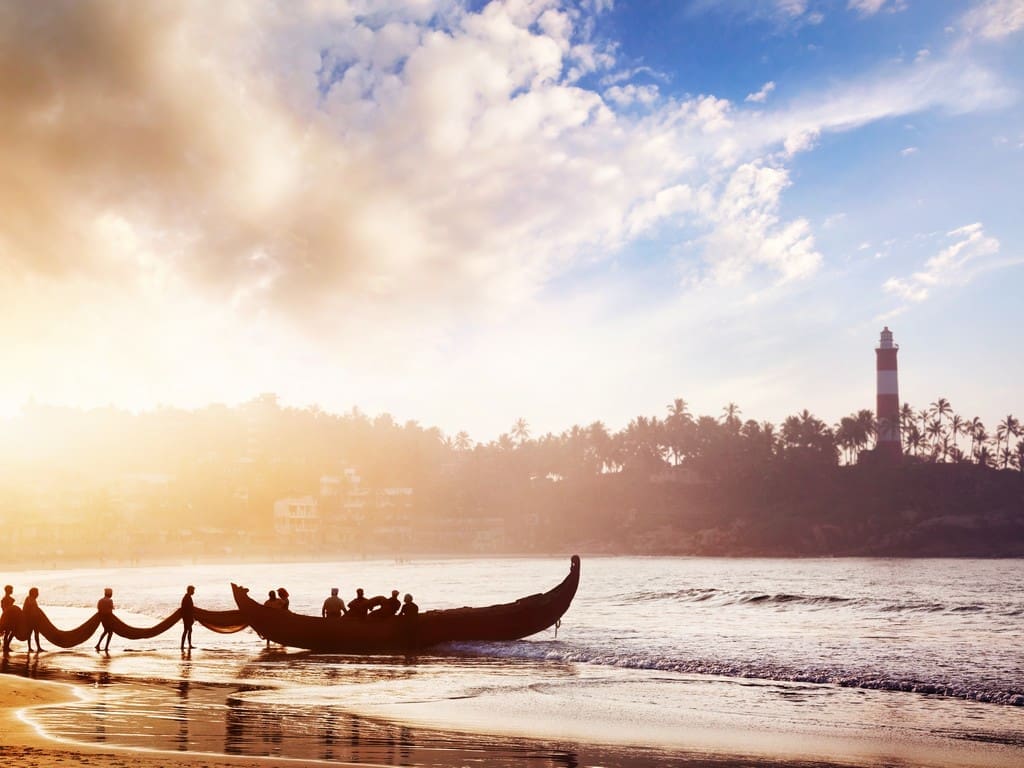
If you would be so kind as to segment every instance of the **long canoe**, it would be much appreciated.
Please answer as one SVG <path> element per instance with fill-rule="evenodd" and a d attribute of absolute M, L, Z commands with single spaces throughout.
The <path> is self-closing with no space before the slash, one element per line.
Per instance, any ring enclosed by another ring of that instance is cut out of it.
<path fill-rule="evenodd" d="M 239 611 L 246 622 L 265 639 L 285 646 L 329 653 L 350 653 L 418 650 L 450 641 L 505 641 L 523 638 L 555 625 L 569 608 L 578 586 L 580 574 L 580 559 L 575 554 L 571 559 L 570 571 L 560 584 L 546 592 L 522 598 L 511 603 L 488 606 L 425 611 L 412 618 L 399 616 L 358 618 L 353 616 L 331 619 L 299 614 L 263 605 L 249 597 L 247 588 L 233 583 L 232 590 Z"/>

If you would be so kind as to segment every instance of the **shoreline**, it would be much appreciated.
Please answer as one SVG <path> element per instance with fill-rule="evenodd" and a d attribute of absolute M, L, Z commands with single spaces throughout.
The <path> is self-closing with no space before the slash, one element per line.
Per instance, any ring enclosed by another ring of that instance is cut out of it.
<path fill-rule="evenodd" d="M 268 768 L 300 765 L 310 760 L 289 758 L 237 756 L 202 752 L 178 752 L 111 745 L 99 745 L 60 739 L 43 732 L 28 720 L 33 710 L 82 700 L 84 687 L 70 683 L 36 680 L 11 674 L 0 674 L 0 757 L 6 765 L 22 768 L 48 768 L 58 763 L 62 766 L 91 766 L 97 763 L 125 768 L 159 768 L 163 766 L 205 766 L 209 768 Z M 333 763 L 339 765 L 353 765 L 344 763 Z"/>
<path fill-rule="evenodd" d="M 50 735 L 32 721 L 33 710 L 92 700 L 87 684 L 33 679 L 13 673 L 0 674 L 0 754 L 5 764 L 24 767 L 109 765 L 121 768 L 155 768 L 159 766 L 207 766 L 211 768 L 264 768 L 308 764 L 339 765 L 464 765 L 466 757 L 480 765 L 537 765 L 541 756 L 548 755 L 540 765 L 604 764 L 632 768 L 651 766 L 689 766 L 693 768 L 722 768 L 735 764 L 781 768 L 832 768 L 900 765 L 906 768 L 1009 768 L 1020 764 L 1021 752 L 981 743 L 946 745 L 910 739 L 896 741 L 864 732 L 844 732 L 836 722 L 814 732 L 785 729 L 764 716 L 751 698 L 747 699 L 748 712 L 730 713 L 711 711 L 706 718 L 698 717 L 682 732 L 665 739 L 666 731 L 655 722 L 634 732 L 632 739 L 618 741 L 606 735 L 599 740 L 585 727 L 562 729 L 540 709 L 529 717 L 498 722 L 461 701 L 435 702 L 411 708 L 398 707 L 370 708 L 350 717 L 362 720 L 364 729 L 376 723 L 410 734 L 401 754 L 375 752 L 364 737 L 363 753 L 340 750 L 351 759 L 319 758 L 312 755 L 237 755 L 211 751 L 177 751 L 136 746 L 118 746 L 70 740 Z M 138 685 L 138 681 L 124 680 L 126 686 Z M 162 680 L 159 684 L 171 686 L 174 681 Z"/>

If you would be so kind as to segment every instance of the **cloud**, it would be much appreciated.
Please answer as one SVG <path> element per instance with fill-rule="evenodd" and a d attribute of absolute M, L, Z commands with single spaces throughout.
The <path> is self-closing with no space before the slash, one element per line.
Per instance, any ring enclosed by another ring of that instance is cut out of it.
<path fill-rule="evenodd" d="M 745 99 L 746 102 L 763 103 L 767 100 L 768 95 L 775 89 L 776 85 L 773 81 L 767 81 L 758 91 L 748 94 Z"/>
<path fill-rule="evenodd" d="M 783 214 L 791 156 L 808 151 L 822 134 L 935 107 L 964 112 L 1007 100 L 1009 91 L 987 70 L 961 62 L 941 61 L 875 73 L 766 107 L 747 107 L 709 93 L 675 98 L 650 84 L 651 72 L 618 64 L 615 45 L 593 36 L 593 8 L 547 0 L 500 0 L 472 11 L 448 0 L 293 4 L 285 14 L 276 3 L 225 2 L 128 3 L 82 0 L 74 2 L 0 4 L 0 299 L 6 311 L 0 334 L 8 364 L 27 375 L 0 384 L 0 398 L 25 397 L 37 390 L 128 402 L 152 381 L 174 383 L 160 393 L 200 391 L 195 371 L 224 387 L 279 377 L 281 370 L 336 361 L 338 382 L 359 381 L 352 368 L 377 371 L 381 377 L 444 366 L 445 350 L 470 326 L 506 321 L 529 313 L 560 278 L 578 268 L 636 258 L 629 246 L 647 238 L 672 257 L 672 275 L 690 271 L 698 285 L 791 284 L 812 277 L 823 262 L 807 219 Z M 775 13 L 807 15 L 806 3 L 770 4 Z"/>
<path fill-rule="evenodd" d="M 883 285 L 884 290 L 911 302 L 921 302 L 928 298 L 935 287 L 969 283 L 981 270 L 1003 265 L 992 262 L 990 258 L 998 254 L 1001 245 L 997 239 L 985 234 L 981 223 L 974 223 L 948 232 L 946 237 L 954 242 L 926 261 L 923 269 L 905 278 L 891 277 Z"/>
<path fill-rule="evenodd" d="M 809 223 L 803 218 L 783 223 L 778 214 L 782 191 L 790 184 L 788 175 L 784 170 L 748 162 L 733 172 L 721 193 L 713 199 L 707 195 L 698 198 L 705 203 L 704 216 L 714 224 L 712 231 L 704 238 L 706 260 L 710 263 L 715 280 L 727 283 L 740 281 L 755 268 L 763 267 L 779 275 L 782 283 L 808 277 L 818 269 L 823 257 L 815 248 Z"/>
<path fill-rule="evenodd" d="M 863 17 L 872 16 L 883 10 L 890 13 L 900 12 L 906 9 L 907 5 L 905 0 L 848 0 L 847 9 L 853 10 Z"/>
<path fill-rule="evenodd" d="M 605 100 L 623 107 L 634 104 L 651 105 L 657 101 L 659 94 L 658 86 L 650 85 L 639 86 L 634 84 L 629 84 L 622 86 L 613 86 L 605 90 L 604 95 Z"/>
<path fill-rule="evenodd" d="M 825 17 L 822 12 L 813 8 L 808 0 L 748 0 L 742 3 L 736 3 L 729 0 L 696 0 L 687 7 L 690 14 L 698 14 L 711 12 L 728 16 L 738 17 L 745 21 L 769 22 L 782 28 L 789 28 L 823 23 Z"/>
<path fill-rule="evenodd" d="M 1024 3 L 1019 0 L 983 0 L 969 10 L 961 17 L 959 25 L 969 39 L 979 38 L 984 40 L 997 41 L 1014 34 L 1024 28 Z"/>
<path fill-rule="evenodd" d="M 908 157 L 918 153 L 919 152 L 919 148 L 915 146 L 909 146 L 900 150 L 900 155 L 904 157 Z"/>

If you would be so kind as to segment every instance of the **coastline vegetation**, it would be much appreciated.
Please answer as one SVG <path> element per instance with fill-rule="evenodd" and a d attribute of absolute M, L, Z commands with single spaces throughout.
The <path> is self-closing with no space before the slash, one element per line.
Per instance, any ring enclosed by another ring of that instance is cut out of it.
<path fill-rule="evenodd" d="M 275 395 L 264 395 L 237 407 L 216 405 L 197 410 L 165 408 L 136 413 L 113 409 L 81 410 L 34 405 L 25 408 L 18 431 L 0 437 L 0 522 L 24 559 L 42 547 L 55 560 L 122 531 L 124 548 L 145 557 L 191 548 L 191 555 L 299 551 L 393 554 L 433 551 L 557 552 L 572 551 L 655 554 L 847 555 L 854 554 L 1024 555 L 1024 428 L 1009 414 L 990 430 L 980 419 L 960 416 L 943 397 L 918 411 L 906 403 L 900 411 L 904 459 L 899 467 L 871 460 L 877 425 L 871 410 L 859 410 L 830 425 L 805 409 L 777 424 L 745 418 L 739 406 L 729 402 L 718 415 L 694 415 L 681 397 L 668 404 L 662 415 L 638 416 L 617 432 L 600 422 L 536 436 L 522 417 L 494 441 L 475 444 L 465 431 L 449 436 L 413 421 L 400 424 L 387 414 L 371 417 L 354 408 L 345 414 L 281 406 Z M 381 536 L 381 521 L 341 519 L 313 541 L 285 540 L 274 536 L 273 502 L 284 497 L 317 494 L 323 476 L 344 476 L 345 469 L 356 470 L 364 488 L 409 487 L 416 498 L 404 530 Z M 202 541 L 212 531 L 217 548 Z"/>

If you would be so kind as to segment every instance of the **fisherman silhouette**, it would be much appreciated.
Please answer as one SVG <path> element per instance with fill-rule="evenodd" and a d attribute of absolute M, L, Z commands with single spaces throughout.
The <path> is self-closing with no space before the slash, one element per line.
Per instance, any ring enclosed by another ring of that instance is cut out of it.
<path fill-rule="evenodd" d="M 407 592 L 404 597 L 404 603 L 401 609 L 400 616 L 407 619 L 415 618 L 419 614 L 419 609 L 417 605 L 413 600 L 413 596 Z"/>
<path fill-rule="evenodd" d="M 192 596 L 195 592 L 195 587 L 189 584 L 181 601 L 181 617 L 183 625 L 183 629 L 181 641 L 181 650 L 185 651 L 185 642 L 187 637 L 189 650 L 193 649 L 192 640 L 192 631 L 195 618 L 194 615 L 194 605 Z"/>
<path fill-rule="evenodd" d="M 340 589 L 334 586 L 331 590 L 331 595 L 323 602 L 322 613 L 323 618 L 338 619 L 346 612 L 346 607 L 344 601 L 338 595 Z"/>
<path fill-rule="evenodd" d="M 112 598 L 112 588 L 104 588 L 104 596 L 97 603 L 97 610 L 100 615 L 100 620 L 103 627 L 103 631 L 95 647 L 95 651 L 101 651 L 100 647 L 106 637 L 106 643 L 103 649 L 105 652 L 109 652 L 109 645 L 114 633 L 110 620 L 113 614 L 114 606 Z"/>
<path fill-rule="evenodd" d="M 356 588 L 357 596 L 349 602 L 348 610 L 348 614 L 356 618 L 365 618 L 369 607 L 369 601 L 364 596 L 364 590 L 361 588 Z"/>
<path fill-rule="evenodd" d="M 0 602 L 0 625 L 4 626 L 3 637 L 3 654 L 8 654 L 10 650 L 10 646 L 14 636 L 14 627 L 8 625 L 13 615 L 9 609 L 14 606 L 16 602 L 13 596 L 13 585 L 6 585 L 4 588 L 4 595 Z"/>
<path fill-rule="evenodd" d="M 39 610 L 37 600 L 40 590 L 36 587 L 32 587 L 23 603 L 22 610 L 29 629 L 28 638 L 28 651 L 32 652 L 32 635 L 35 635 L 37 653 L 43 649 L 40 642 L 38 627 L 37 629 Z"/>
<path fill-rule="evenodd" d="M 371 609 L 368 615 L 369 618 L 379 620 L 390 618 L 396 615 L 399 611 L 401 606 L 401 602 L 398 597 L 398 590 L 393 590 L 390 597 L 386 597 L 382 595 L 376 596 L 369 600 L 369 604 Z"/>

